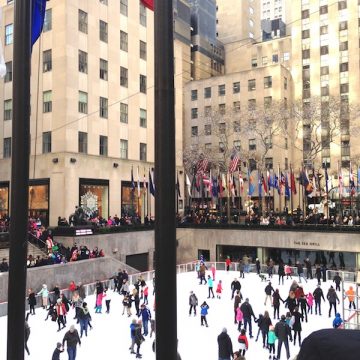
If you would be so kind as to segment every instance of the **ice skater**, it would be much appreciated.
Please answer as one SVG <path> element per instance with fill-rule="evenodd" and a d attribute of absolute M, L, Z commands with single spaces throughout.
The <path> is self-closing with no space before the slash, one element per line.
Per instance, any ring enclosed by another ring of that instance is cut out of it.
<path fill-rule="evenodd" d="M 201 309 L 201 326 L 204 326 L 204 322 L 206 326 L 207 328 L 208 326 L 207 319 L 206 317 L 208 314 L 209 307 L 205 300 L 200 307 Z"/>

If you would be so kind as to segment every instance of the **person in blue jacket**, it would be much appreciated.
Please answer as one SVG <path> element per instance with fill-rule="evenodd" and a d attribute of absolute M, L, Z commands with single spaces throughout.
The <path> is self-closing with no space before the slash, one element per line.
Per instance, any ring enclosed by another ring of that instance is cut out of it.
<path fill-rule="evenodd" d="M 341 317 L 340 313 L 336 313 L 336 315 L 333 321 L 333 328 L 335 328 L 335 329 L 340 327 L 342 325 L 343 321 Z"/>
<path fill-rule="evenodd" d="M 148 323 L 151 319 L 151 313 L 149 309 L 144 305 L 146 304 L 142 304 L 139 316 L 139 318 L 141 314 L 143 327 L 144 330 L 143 335 L 146 336 L 148 335 Z"/>
<path fill-rule="evenodd" d="M 205 300 L 201 306 L 201 326 L 204 326 L 204 322 L 206 326 L 207 328 L 208 326 L 208 325 L 206 317 L 207 316 L 209 307 Z"/>

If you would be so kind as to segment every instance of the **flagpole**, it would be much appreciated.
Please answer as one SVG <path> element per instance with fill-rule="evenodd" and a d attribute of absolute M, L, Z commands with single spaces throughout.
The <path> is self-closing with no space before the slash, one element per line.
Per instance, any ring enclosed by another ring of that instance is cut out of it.
<path fill-rule="evenodd" d="M 175 360 L 177 356 L 177 297 L 176 274 L 176 228 L 175 211 L 176 207 L 174 194 L 175 188 L 176 161 L 175 152 L 175 124 L 174 101 L 174 65 L 173 12 L 173 2 L 166 0 L 157 0 L 155 4 L 155 15 L 154 19 L 155 29 L 155 41 L 155 128 L 155 174 L 156 182 L 155 221 L 156 298 L 156 360 Z"/>
<path fill-rule="evenodd" d="M 179 191 L 178 186 L 179 188 L 178 175 L 178 171 L 176 171 L 177 176 L 176 179 L 176 184 L 175 188 L 176 194 L 176 214 L 178 214 L 179 210 L 178 206 L 179 200 Z"/>
<path fill-rule="evenodd" d="M 282 212 L 281 189 L 281 185 L 282 179 L 281 181 L 280 167 L 280 163 L 278 163 L 278 182 L 279 192 L 278 190 L 279 198 L 279 205 L 280 217 L 282 213 Z"/>
<path fill-rule="evenodd" d="M 10 244 L 8 290 L 8 300 L 7 349 L 7 360 L 24 360 L 24 337 L 26 282 L 27 266 L 26 268 L 27 246 L 28 214 L 28 192 L 30 145 L 30 77 L 31 55 L 31 17 L 32 1 L 15 1 L 13 59 L 13 84 L 12 88 L 13 94 L 12 146 L 11 205 Z"/>
<path fill-rule="evenodd" d="M 293 184 L 294 182 L 295 184 L 295 180 L 293 183 L 294 174 L 293 173 L 292 166 L 290 163 L 290 187 L 291 185 L 290 194 L 290 198 L 291 214 L 292 218 L 293 216 L 293 193 L 294 189 L 292 188 Z"/>

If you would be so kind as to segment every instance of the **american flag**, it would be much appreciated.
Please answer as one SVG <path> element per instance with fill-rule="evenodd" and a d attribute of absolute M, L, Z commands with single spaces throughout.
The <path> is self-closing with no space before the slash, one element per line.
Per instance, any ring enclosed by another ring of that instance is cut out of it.
<path fill-rule="evenodd" d="M 234 173 L 236 170 L 238 166 L 238 164 L 240 160 L 238 153 L 236 149 L 234 149 L 231 155 L 230 160 L 228 171 L 230 173 Z"/>
<path fill-rule="evenodd" d="M 197 175 L 201 175 L 201 174 L 205 173 L 208 166 L 208 160 L 205 158 L 203 158 L 199 160 L 196 167 L 196 173 Z"/>

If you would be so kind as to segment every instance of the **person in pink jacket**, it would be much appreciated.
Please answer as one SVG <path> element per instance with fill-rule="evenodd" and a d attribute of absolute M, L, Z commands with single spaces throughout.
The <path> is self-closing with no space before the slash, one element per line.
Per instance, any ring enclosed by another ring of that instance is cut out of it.
<path fill-rule="evenodd" d="M 102 304 L 103 298 L 107 295 L 103 292 L 102 292 L 98 294 L 96 300 L 96 308 L 95 313 L 101 313 L 102 308 Z"/>
<path fill-rule="evenodd" d="M 222 286 L 222 282 L 220 279 L 217 285 L 216 294 L 217 292 L 217 298 L 220 299 L 221 299 L 222 290 L 223 290 Z"/>
<path fill-rule="evenodd" d="M 312 309 L 313 307 L 314 297 L 312 293 L 310 291 L 306 296 L 307 303 L 308 307 L 308 313 L 313 313 Z"/>
<path fill-rule="evenodd" d="M 236 319 L 238 323 L 238 330 L 240 333 L 242 324 L 243 318 L 243 313 L 240 308 L 240 303 L 239 306 L 236 310 Z"/>

